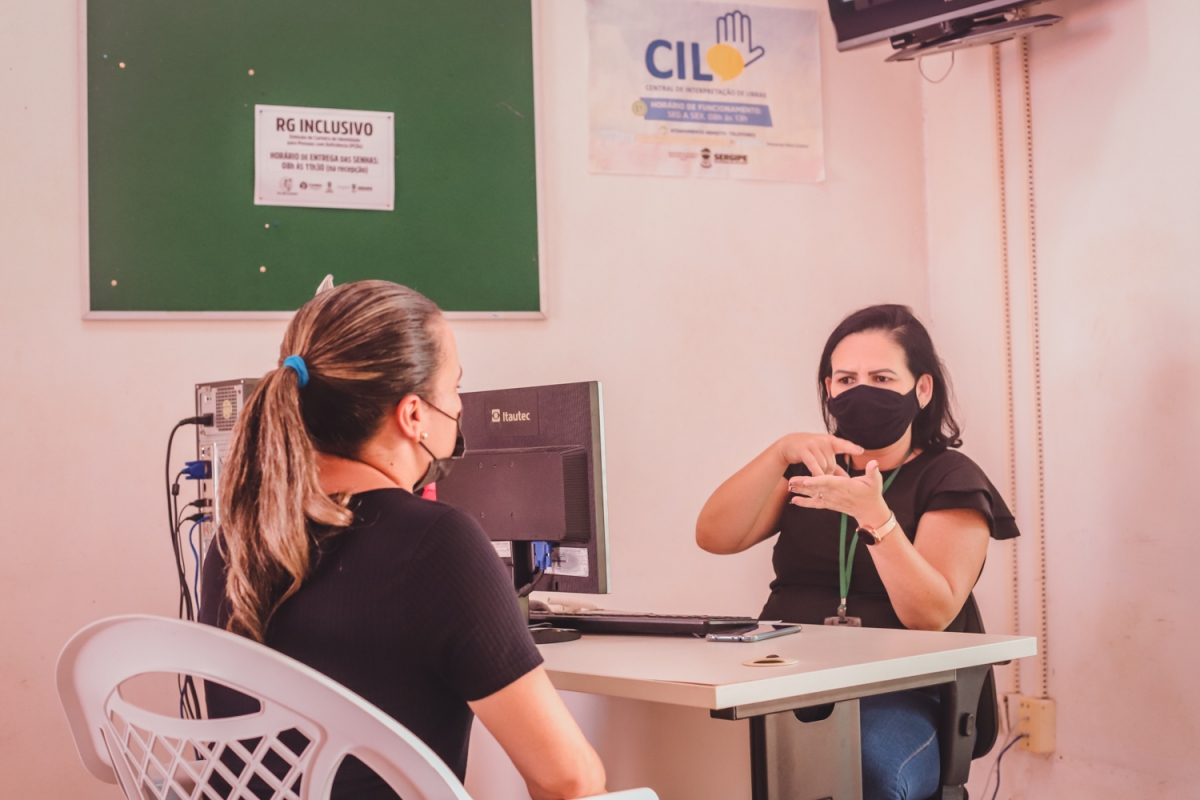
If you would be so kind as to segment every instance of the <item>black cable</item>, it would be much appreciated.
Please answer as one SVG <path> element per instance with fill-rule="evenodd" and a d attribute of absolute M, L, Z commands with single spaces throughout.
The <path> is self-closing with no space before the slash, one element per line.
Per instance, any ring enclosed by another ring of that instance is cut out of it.
<path fill-rule="evenodd" d="M 187 471 L 181 470 L 175 477 L 175 482 L 171 481 L 170 470 L 174 436 L 180 428 L 189 425 L 213 425 L 213 414 L 207 414 L 183 419 L 176 423 L 169 434 L 164 472 L 166 488 L 171 541 L 177 569 L 177 578 L 180 585 L 180 599 L 179 618 L 194 620 L 194 611 L 188 588 L 179 531 L 181 524 L 178 507 L 179 477 Z"/>
<path fill-rule="evenodd" d="M 177 682 L 180 698 L 180 716 L 189 719 L 197 719 L 201 718 L 199 711 L 200 705 L 193 677 L 189 675 L 177 675 Z"/>
<path fill-rule="evenodd" d="M 172 482 L 170 471 L 174 436 L 180 428 L 189 425 L 213 425 L 213 414 L 208 414 L 183 419 L 176 423 L 169 434 L 164 470 L 169 530 L 180 589 L 178 614 L 181 619 L 194 620 L 195 614 L 187 581 L 180 539 L 182 521 L 178 505 L 179 479 L 186 471 L 180 471 Z M 198 718 L 200 706 L 192 675 L 181 675 L 176 677 L 180 693 L 180 714 L 188 718 Z M 193 504 L 189 503 L 184 509 Z"/>
<path fill-rule="evenodd" d="M 174 523 L 171 533 L 172 548 L 174 553 L 180 590 L 178 615 L 182 619 L 193 621 L 195 617 L 191 597 L 186 578 L 186 567 L 180 538 L 181 534 L 182 521 L 178 507 L 179 477 L 185 473 L 181 471 L 176 477 L 170 488 L 169 502 L 171 506 L 171 512 Z"/>
<path fill-rule="evenodd" d="M 999 791 L 1001 779 L 1001 762 L 1003 757 L 1016 743 L 1022 739 L 1027 738 L 1028 734 L 1020 734 L 1010 741 L 1002 750 L 998 756 L 995 763 L 996 781 L 996 785 L 990 800 L 996 800 Z M 986 792 L 986 782 L 983 790 Z"/>
<path fill-rule="evenodd" d="M 529 583 L 518 590 L 517 595 L 518 598 L 525 597 L 535 590 L 535 587 L 538 581 L 544 576 L 545 572 L 543 569 L 536 569 L 533 574 Z"/>
<path fill-rule="evenodd" d="M 171 458 L 174 437 L 179 428 L 189 425 L 213 425 L 213 417 L 210 413 L 205 415 L 185 418 L 175 424 L 169 435 L 166 456 L 165 475 L 166 487 L 168 495 L 169 524 L 175 520 L 171 502 L 171 478 L 170 474 Z"/>
<path fill-rule="evenodd" d="M 186 575 L 181 561 L 182 557 L 178 536 L 179 524 L 177 523 L 178 517 L 177 499 L 179 487 L 177 475 L 173 485 L 170 472 L 174 436 L 180 428 L 190 424 L 197 424 L 202 421 L 198 416 L 178 421 L 169 433 L 164 473 L 167 497 L 169 532 L 177 570 L 177 578 L 181 585 L 186 583 Z M 180 607 L 179 618 L 184 618 L 184 608 Z M 181 593 L 181 607 L 183 598 Z"/>
<path fill-rule="evenodd" d="M 180 716 L 187 719 L 198 719 L 200 705 L 193 677 L 189 675 L 177 675 L 177 684 L 180 695 Z M 177 560 L 177 566 L 184 574 L 181 584 L 181 595 L 179 601 L 179 616 L 192 621 L 196 616 L 192 609 L 190 590 L 186 582 L 186 566 Z M 194 521 L 207 515 L 201 512 L 185 518 L 182 514 L 182 510 L 178 510 L 177 494 L 173 493 L 173 504 L 176 517 L 175 534 L 172 541 L 178 545 L 177 552 L 182 552 L 182 543 L 178 540 L 184 521 Z M 174 489 L 179 485 L 175 483 L 172 488 Z M 188 503 L 183 510 L 193 503 Z"/>

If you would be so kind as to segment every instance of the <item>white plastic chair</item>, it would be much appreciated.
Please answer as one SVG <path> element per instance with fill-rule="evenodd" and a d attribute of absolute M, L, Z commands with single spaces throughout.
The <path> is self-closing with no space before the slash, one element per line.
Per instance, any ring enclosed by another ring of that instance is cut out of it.
<path fill-rule="evenodd" d="M 328 800 L 339 763 L 350 753 L 370 767 L 405 800 L 471 800 L 456 776 L 427 745 L 389 716 L 333 680 L 299 662 L 248 639 L 209 626 L 140 614 L 103 619 L 82 629 L 65 645 L 57 664 L 57 687 L 82 761 L 95 778 L 119 785 L 128 800 L 258 800 L 248 786 L 253 778 L 270 787 L 272 800 Z M 259 713 L 226 719 L 187 720 L 161 715 L 126 702 L 116 689 L 127 679 L 150 673 L 178 673 L 211 680 L 259 699 Z M 640 789 L 603 795 L 611 800 L 658 800 L 653 790 Z"/>

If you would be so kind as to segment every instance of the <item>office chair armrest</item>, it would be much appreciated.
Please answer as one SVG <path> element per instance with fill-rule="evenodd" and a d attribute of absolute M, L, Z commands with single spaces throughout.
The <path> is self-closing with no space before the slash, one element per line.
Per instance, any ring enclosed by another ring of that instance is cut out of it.
<path fill-rule="evenodd" d="M 974 748 L 977 710 L 984 682 L 991 669 L 991 664 L 956 670 L 956 681 L 940 686 L 940 699 L 939 741 L 941 756 L 941 776 L 939 792 L 936 796 L 937 800 L 966 800 L 965 785 L 968 779 Z"/>

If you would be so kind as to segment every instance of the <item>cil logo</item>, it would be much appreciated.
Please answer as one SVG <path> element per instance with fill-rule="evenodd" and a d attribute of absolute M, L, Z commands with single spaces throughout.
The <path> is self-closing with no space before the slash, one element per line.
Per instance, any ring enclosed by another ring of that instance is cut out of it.
<path fill-rule="evenodd" d="M 711 168 L 713 154 L 709 148 L 703 148 L 700 152 L 701 162 L 700 161 L 702 168 Z"/>
<path fill-rule="evenodd" d="M 736 10 L 717 17 L 715 27 L 715 42 L 704 51 L 702 62 L 700 42 L 690 42 L 691 79 L 697 81 L 714 81 L 714 73 L 722 81 L 730 81 L 739 76 L 744 69 L 765 56 L 765 48 L 753 44 L 751 17 Z M 657 79 L 669 79 L 688 80 L 689 47 L 686 42 L 656 39 L 649 43 L 645 52 L 645 65 L 650 74 Z M 674 60 L 667 54 L 659 55 L 659 50 L 674 51 Z M 704 72 L 705 64 L 711 72 Z"/>

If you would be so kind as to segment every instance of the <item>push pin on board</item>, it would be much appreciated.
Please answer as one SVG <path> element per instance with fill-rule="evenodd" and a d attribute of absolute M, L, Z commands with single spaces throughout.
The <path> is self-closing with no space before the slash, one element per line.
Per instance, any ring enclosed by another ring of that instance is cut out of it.
<path fill-rule="evenodd" d="M 248 75 L 250 76 L 254 76 L 255 72 L 255 70 L 253 69 L 249 69 L 248 71 Z"/>
<path fill-rule="evenodd" d="M 119 68 L 124 69 L 126 65 L 125 62 L 121 61 L 123 62 L 119 62 Z"/>
<path fill-rule="evenodd" d="M 264 273 L 268 270 L 267 269 L 265 265 L 259 267 L 259 269 L 260 273 Z"/>
<path fill-rule="evenodd" d="M 114 280 L 111 280 L 111 286 L 115 287 L 118 285 L 118 281 L 116 279 L 112 279 Z"/>

